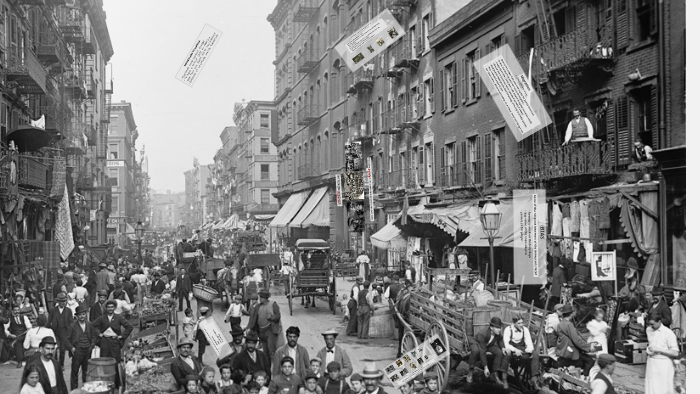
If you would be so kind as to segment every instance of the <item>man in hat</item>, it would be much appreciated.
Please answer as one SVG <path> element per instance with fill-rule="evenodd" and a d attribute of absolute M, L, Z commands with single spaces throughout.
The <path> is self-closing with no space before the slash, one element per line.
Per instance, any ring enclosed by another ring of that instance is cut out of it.
<path fill-rule="evenodd" d="M 70 328 L 70 343 L 72 356 L 71 369 L 71 390 L 78 388 L 78 373 L 82 368 L 82 382 L 86 382 L 86 376 L 88 364 L 93 349 L 97 341 L 97 334 L 95 328 L 87 320 L 87 308 L 85 304 L 81 304 L 77 307 L 75 316 L 77 320 L 73 322 Z"/>
<path fill-rule="evenodd" d="M 614 394 L 615 392 L 613 385 L 612 377 L 615 367 L 616 357 L 607 353 L 603 353 L 598 356 L 597 364 L 601 368 L 594 377 L 592 376 L 591 386 L 592 394 Z"/>
<path fill-rule="evenodd" d="M 565 304 L 561 310 L 563 318 L 559 324 L 557 330 L 557 344 L 556 351 L 558 367 L 565 367 L 574 366 L 583 368 L 583 374 L 587 376 L 591 368 L 594 364 L 594 359 L 587 353 L 596 353 L 595 343 L 589 343 L 584 339 L 570 320 L 574 310 L 570 304 Z"/>
<path fill-rule="evenodd" d="M 670 328 L 672 321 L 672 314 L 670 308 L 665 300 L 663 287 L 656 286 L 651 290 L 652 301 L 651 306 L 647 313 L 645 317 L 657 314 L 661 316 L 661 321 L 663 325 Z"/>
<path fill-rule="evenodd" d="M 160 295 L 166 290 L 165 285 L 166 285 L 164 276 L 162 280 L 161 274 L 158 270 L 154 274 L 154 278 L 155 278 L 151 286 L 150 293 L 156 295 Z"/>
<path fill-rule="evenodd" d="M 17 368 L 21 368 L 23 360 L 24 351 L 23 344 L 23 336 L 32 326 L 27 316 L 21 315 L 21 310 L 19 305 L 15 304 L 12 307 L 12 316 L 9 322 L 5 324 L 4 330 L 8 339 L 12 340 L 10 347 L 13 348 L 17 362 Z"/>
<path fill-rule="evenodd" d="M 63 369 L 65 358 L 65 352 L 71 350 L 69 339 L 69 329 L 73 321 L 73 313 L 70 308 L 67 307 L 67 297 L 66 293 L 60 292 L 54 301 L 57 303 L 57 306 L 50 311 L 47 326 L 53 330 L 58 340 L 58 360 L 62 369 Z"/>
<path fill-rule="evenodd" d="M 351 289 L 350 298 L 348 303 L 349 315 L 349 321 L 346 330 L 346 335 L 351 336 L 357 336 L 358 326 L 357 314 L 359 295 L 363 281 L 362 276 L 356 276 L 356 282 Z"/>
<path fill-rule="evenodd" d="M 317 357 L 322 360 L 321 366 L 321 370 L 325 375 L 327 372 L 327 367 L 331 362 L 335 361 L 339 363 L 341 367 L 340 374 L 341 378 L 346 378 L 352 375 L 353 369 L 351 361 L 345 350 L 335 344 L 336 338 L 339 334 L 335 329 L 325 330 L 321 335 L 323 336 L 326 346 L 317 352 Z"/>
<path fill-rule="evenodd" d="M 383 375 L 382 371 L 379 370 L 374 362 L 365 364 L 362 373 L 361 371 L 360 376 L 363 380 L 365 387 L 365 394 L 386 394 L 382 387 L 379 386 L 379 383 Z"/>
<path fill-rule="evenodd" d="M 647 361 L 645 379 L 645 393 L 652 394 L 659 394 L 674 393 L 674 368 L 673 359 L 677 358 L 679 354 L 679 349 L 677 339 L 675 335 L 667 326 L 663 324 L 663 317 L 657 313 L 653 313 L 649 319 L 649 327 L 646 328 L 646 332 L 648 341 L 647 354 Z"/>
<path fill-rule="evenodd" d="M 106 312 L 105 303 L 108 297 L 107 291 L 103 290 L 97 291 L 97 300 L 94 304 L 90 309 L 90 315 L 89 317 L 91 322 L 95 321 Z"/>
<path fill-rule="evenodd" d="M 231 362 L 232 371 L 240 371 L 244 377 L 248 375 L 252 376 L 259 371 L 264 371 L 270 377 L 270 363 L 269 359 L 264 352 L 256 348 L 259 340 L 257 335 L 253 332 L 248 332 L 245 337 L 245 343 L 246 347 L 245 351 L 236 355 Z"/>
<path fill-rule="evenodd" d="M 181 389 L 186 387 L 188 375 L 199 375 L 203 368 L 202 362 L 198 359 L 192 356 L 191 352 L 193 345 L 192 341 L 186 337 L 180 338 L 177 346 L 178 356 L 171 364 L 171 372 L 176 382 L 180 387 Z"/>
<path fill-rule="evenodd" d="M 129 336 L 133 329 L 132 325 L 121 315 L 114 313 L 118 302 L 114 300 L 105 301 L 106 313 L 92 323 L 97 330 L 100 338 L 100 357 L 113 357 L 117 362 L 121 362 L 121 348 L 124 342 Z"/>
<path fill-rule="evenodd" d="M 225 364 L 230 364 L 233 358 L 234 357 L 245 350 L 245 346 L 243 342 L 244 330 L 239 326 L 234 326 L 230 332 L 232 340 L 229 344 L 233 352 L 223 358 L 217 359 L 216 363 L 218 367 Z"/>
<path fill-rule="evenodd" d="M 303 379 L 306 369 L 310 368 L 310 360 L 308 352 L 304 347 L 298 344 L 298 339 L 300 335 L 300 329 L 295 326 L 289 326 L 286 331 L 286 335 L 287 343 L 279 348 L 275 351 L 272 363 L 272 376 L 281 373 L 280 369 L 281 361 L 284 357 L 291 357 L 294 362 L 294 371 Z"/>
<path fill-rule="evenodd" d="M 39 383 L 42 386 L 44 393 L 61 394 L 67 394 L 68 392 L 66 384 L 61 367 L 55 359 L 53 354 L 57 344 L 53 337 L 45 337 L 41 342 L 39 346 L 40 350 L 40 357 L 35 358 L 27 367 L 32 365 L 38 368 L 39 372 Z M 24 378 L 20 385 L 24 385 L 26 378 Z"/>
<path fill-rule="evenodd" d="M 204 305 L 199 308 L 200 317 L 197 322 L 195 329 L 195 337 L 198 343 L 198 358 L 203 361 L 203 356 L 206 350 L 206 346 L 210 344 L 204 331 L 199 328 L 199 322 L 204 319 L 208 317 L 210 313 L 210 309 Z"/>
<path fill-rule="evenodd" d="M 66 292 L 65 279 L 62 275 L 57 275 L 56 280 L 56 281 L 52 287 L 52 293 L 54 298 L 55 298 L 59 295 L 58 294 L 62 292 Z"/>
<path fill-rule="evenodd" d="M 372 298 L 372 294 L 370 288 L 371 284 L 367 279 L 363 284 L 363 288 L 360 292 L 358 298 L 358 309 L 357 313 L 358 319 L 358 339 L 368 339 L 370 319 L 375 308 Z"/>
<path fill-rule="evenodd" d="M 85 287 L 88 292 L 88 305 L 92 305 L 96 299 L 96 290 L 97 292 L 96 277 L 97 273 L 95 269 L 98 266 L 92 265 L 86 270 L 87 279 L 88 278 L 85 282 Z"/>
<path fill-rule="evenodd" d="M 393 302 L 396 303 L 398 295 L 402 288 L 401 284 L 399 283 L 400 277 L 398 274 L 393 274 L 391 280 L 391 284 L 387 288 L 384 293 L 384 298 L 389 299 Z"/>
<path fill-rule="evenodd" d="M 276 302 L 269 303 L 270 292 L 266 290 L 260 290 L 258 293 L 260 300 L 258 304 L 252 309 L 246 330 L 256 332 L 262 342 L 263 350 L 268 359 L 272 358 L 277 347 L 277 342 L 281 321 L 281 316 L 279 307 Z"/>
<path fill-rule="evenodd" d="M 509 363 L 509 359 L 503 339 L 502 334 L 503 323 L 499 317 L 492 317 L 489 326 L 476 333 L 474 337 L 470 336 L 467 337 L 471 352 L 469 358 L 469 368 L 467 378 L 468 383 L 472 383 L 472 371 L 479 358 L 484 368 L 484 372 L 487 377 L 491 376 L 495 380 L 497 384 L 502 385 L 504 389 L 508 389 L 507 373 Z M 495 373 L 491 374 L 488 367 L 487 351 L 493 355 L 493 369 Z M 502 377 L 502 380 L 498 377 L 499 371 Z"/>
<path fill-rule="evenodd" d="M 113 285 L 115 284 L 116 272 L 115 266 L 112 264 L 111 263 L 108 267 L 107 273 L 108 275 L 108 285 Z"/>
<path fill-rule="evenodd" d="M 103 262 L 99 264 L 100 271 L 96 273 L 95 279 L 96 281 L 96 289 L 99 293 L 100 290 L 107 291 L 109 290 L 109 274 L 107 270 L 107 265 Z"/>
<path fill-rule="evenodd" d="M 191 308 L 190 300 L 189 295 L 192 291 L 192 284 L 189 276 L 184 268 L 181 268 L 179 273 L 176 279 L 176 292 L 178 297 L 179 307 L 179 311 L 183 311 L 183 298 L 186 302 L 187 308 Z"/>

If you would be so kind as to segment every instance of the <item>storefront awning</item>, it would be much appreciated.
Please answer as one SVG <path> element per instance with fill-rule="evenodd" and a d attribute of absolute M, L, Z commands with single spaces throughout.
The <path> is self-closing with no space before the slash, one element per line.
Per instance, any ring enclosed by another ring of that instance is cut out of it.
<path fill-rule="evenodd" d="M 388 223 L 370 237 L 373 246 L 383 250 L 392 249 L 406 249 L 407 245 L 407 239 L 401 235 L 401 230 L 392 223 Z"/>
<path fill-rule="evenodd" d="M 277 214 L 256 214 L 255 213 L 254 218 L 256 221 L 268 221 L 273 219 L 276 215 Z"/>
<path fill-rule="evenodd" d="M 459 227 L 459 222 L 460 218 L 468 218 L 467 213 L 471 206 L 477 204 L 473 203 L 460 203 L 458 204 L 453 204 L 446 207 L 430 208 L 424 208 L 421 212 L 411 214 L 412 219 L 421 223 L 430 223 L 438 227 L 450 235 L 455 236 Z"/>
<path fill-rule="evenodd" d="M 307 227 L 310 225 L 320 226 L 324 226 L 329 227 L 330 225 L 329 204 L 329 200 L 326 194 L 327 193 L 323 193 L 319 202 L 314 209 L 302 223 L 302 227 Z"/>
<path fill-rule="evenodd" d="M 268 226 L 273 227 L 284 227 L 288 225 L 291 220 L 295 217 L 306 200 L 308 196 L 308 192 L 299 192 L 291 195 L 275 217 Z"/>
<path fill-rule="evenodd" d="M 290 227 L 304 227 L 304 222 L 310 215 L 314 210 L 322 199 L 326 199 L 326 193 L 329 188 L 324 186 L 315 190 L 313 194 L 309 198 L 304 205 L 299 211 L 292 221 L 289 223 Z M 328 205 L 326 205 L 326 210 L 328 210 Z M 315 224 L 314 222 L 309 224 Z"/>
<path fill-rule="evenodd" d="M 467 238 L 462 241 L 458 246 L 465 247 L 489 247 L 488 240 L 481 224 L 479 206 L 474 206 L 469 208 L 466 218 L 460 218 L 459 223 L 459 230 L 468 234 Z M 513 247 L 513 241 L 515 236 L 513 225 L 513 206 L 511 202 L 502 202 L 499 204 L 498 208 L 502 215 L 499 231 L 494 241 L 494 247 Z"/>

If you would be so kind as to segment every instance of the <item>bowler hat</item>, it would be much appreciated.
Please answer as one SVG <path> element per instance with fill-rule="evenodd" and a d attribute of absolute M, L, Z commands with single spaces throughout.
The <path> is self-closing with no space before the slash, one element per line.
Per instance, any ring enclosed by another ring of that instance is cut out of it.
<path fill-rule="evenodd" d="M 108 293 L 104 290 L 99 290 L 98 292 L 97 290 L 97 295 L 100 296 L 108 296 Z"/>
<path fill-rule="evenodd" d="M 651 294 L 655 296 L 664 294 L 664 288 L 659 286 L 652 287 Z"/>
<path fill-rule="evenodd" d="M 258 293 L 258 294 L 260 298 L 264 298 L 266 299 L 270 298 L 271 293 L 269 291 L 265 290 L 260 290 Z"/>
<path fill-rule="evenodd" d="M 570 303 L 569 305 L 567 302 L 562 308 L 562 312 L 564 315 L 569 314 L 573 312 L 573 308 Z"/>
<path fill-rule="evenodd" d="M 366 363 L 360 375 L 363 378 L 379 378 L 383 376 L 383 373 L 377 368 L 376 363 L 372 362 L 367 364 Z"/>
<path fill-rule="evenodd" d="M 178 342 L 177 347 L 178 348 L 182 347 L 180 346 L 188 345 L 192 347 L 193 345 L 193 343 L 189 338 L 185 337 L 181 337 Z"/>
<path fill-rule="evenodd" d="M 54 337 L 50 336 L 45 336 L 41 341 L 39 345 L 39 347 L 42 347 L 47 344 L 57 344 L 57 343 Z"/>
<path fill-rule="evenodd" d="M 67 297 L 66 293 L 62 292 L 60 292 L 56 297 L 55 301 L 58 302 L 60 302 L 67 301 Z"/>
<path fill-rule="evenodd" d="M 490 322 L 490 326 L 495 327 L 501 328 L 503 325 L 502 321 L 500 317 L 495 316 L 491 318 Z"/>
<path fill-rule="evenodd" d="M 249 333 L 245 335 L 245 338 L 246 342 L 258 342 L 259 340 L 258 336 L 257 334 L 253 332 L 249 332 Z"/>
<path fill-rule="evenodd" d="M 99 268 L 107 268 L 107 264 L 103 263 L 100 263 L 99 266 Z"/>
<path fill-rule="evenodd" d="M 81 313 L 86 313 L 88 310 L 87 306 L 84 304 L 79 304 L 77 308 L 76 309 L 75 314 L 77 315 Z"/>

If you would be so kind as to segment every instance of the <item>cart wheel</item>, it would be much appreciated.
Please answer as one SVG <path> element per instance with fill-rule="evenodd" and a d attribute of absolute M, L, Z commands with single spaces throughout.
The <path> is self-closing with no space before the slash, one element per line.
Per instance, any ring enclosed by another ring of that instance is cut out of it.
<path fill-rule="evenodd" d="M 418 340 L 415 335 L 412 331 L 406 331 L 404 334 L 400 344 L 401 348 L 401 355 L 415 348 L 419 344 Z"/>
<path fill-rule="evenodd" d="M 450 367 L 450 356 L 448 355 L 430 369 L 437 374 L 438 382 L 438 389 L 441 393 L 445 388 L 448 382 Z M 447 331 L 442 322 L 434 322 L 429 327 L 426 337 L 428 339 L 435 335 L 441 340 L 447 351 L 449 353 L 450 346 Z"/>
<path fill-rule="evenodd" d="M 332 313 L 334 316 L 336 313 L 336 309 L 335 304 L 336 296 L 335 281 L 335 277 L 333 278 L 332 289 L 332 293 L 329 293 L 328 297 L 329 301 L 329 305 Z"/>
<path fill-rule="evenodd" d="M 292 307 L 293 293 L 294 289 L 293 285 L 294 285 L 293 281 L 293 277 L 292 275 L 288 275 L 289 287 L 289 293 L 287 296 L 290 315 L 291 317 L 293 314 Z"/>

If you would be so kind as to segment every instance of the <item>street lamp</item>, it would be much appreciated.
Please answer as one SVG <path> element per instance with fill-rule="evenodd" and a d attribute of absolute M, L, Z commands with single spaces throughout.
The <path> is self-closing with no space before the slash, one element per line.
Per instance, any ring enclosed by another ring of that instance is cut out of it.
<path fill-rule="evenodd" d="M 478 203 L 481 208 L 480 217 L 483 230 L 486 235 L 489 242 L 490 260 L 490 272 L 494 291 L 496 291 L 497 285 L 497 280 L 495 276 L 494 257 L 494 249 L 493 244 L 500 227 L 500 224 L 502 215 L 498 210 L 499 201 L 497 200 L 487 199 L 489 200 L 482 200 Z"/>
<path fill-rule="evenodd" d="M 138 249 L 139 263 L 142 264 L 143 262 L 141 250 L 142 242 L 142 238 L 144 234 L 145 230 L 145 229 L 141 221 L 139 220 L 136 225 L 135 229 L 137 240 Z"/>

